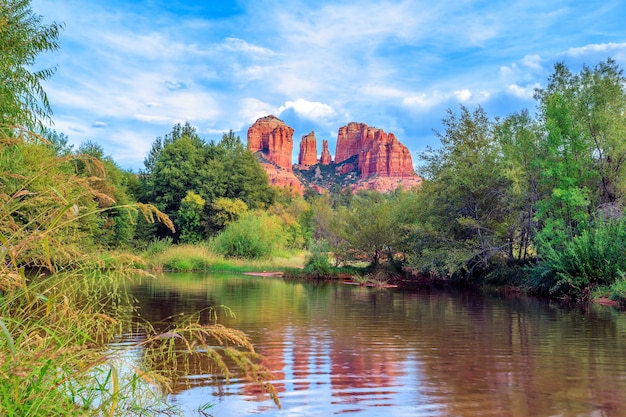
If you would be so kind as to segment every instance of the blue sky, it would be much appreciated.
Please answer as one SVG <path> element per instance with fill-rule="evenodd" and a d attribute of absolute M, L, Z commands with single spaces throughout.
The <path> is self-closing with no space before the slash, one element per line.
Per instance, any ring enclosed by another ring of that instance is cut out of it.
<path fill-rule="evenodd" d="M 626 2 L 619 0 L 596 2 L 552 0 L 463 1 L 297 0 L 283 1 L 189 0 L 32 0 L 32 9 L 46 21 L 65 22 L 60 51 L 39 57 L 37 66 L 59 65 L 56 75 L 44 85 L 54 110 L 54 129 L 67 135 L 74 146 L 89 139 L 101 144 L 122 168 L 142 169 L 145 156 L 155 138 L 169 133 L 175 123 L 190 122 L 204 139 L 220 140 L 223 131 L 234 130 L 245 140 L 248 128 L 257 118 L 273 113 L 294 128 L 294 157 L 302 136 L 314 130 L 321 153 L 321 140 L 327 138 L 333 155 L 338 128 L 354 120 L 394 133 L 410 150 L 417 165 L 417 154 L 427 146 L 439 146 L 435 135 L 448 108 L 458 112 L 460 103 L 471 109 L 480 104 L 492 118 L 535 107 L 533 89 L 544 85 L 556 62 L 563 62 L 575 71 L 611 57 L 626 69 Z"/>

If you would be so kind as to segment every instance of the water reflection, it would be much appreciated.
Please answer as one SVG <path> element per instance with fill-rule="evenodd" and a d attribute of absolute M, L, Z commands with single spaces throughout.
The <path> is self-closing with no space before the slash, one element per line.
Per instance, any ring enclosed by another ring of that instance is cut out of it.
<path fill-rule="evenodd" d="M 264 365 L 272 371 L 284 407 L 280 411 L 258 387 L 239 378 L 227 385 L 207 374 L 208 363 L 193 360 L 189 374 L 181 374 L 171 401 L 191 410 L 209 400 L 217 403 L 211 413 L 215 416 L 246 415 L 289 415 L 324 416 L 333 414 L 415 416 L 626 416 L 622 405 L 626 400 L 626 325 L 623 315 L 603 306 L 586 310 L 526 299 L 502 299 L 469 293 L 384 291 L 350 286 L 288 283 L 279 279 L 226 275 L 170 274 L 137 286 L 134 291 L 143 317 L 158 326 L 166 324 L 182 313 L 188 314 L 202 311 L 202 320 L 208 324 L 216 311 L 222 324 L 243 330 L 251 337 L 258 352 L 265 356 Z M 221 308 L 224 304 L 233 310 L 234 318 Z"/>

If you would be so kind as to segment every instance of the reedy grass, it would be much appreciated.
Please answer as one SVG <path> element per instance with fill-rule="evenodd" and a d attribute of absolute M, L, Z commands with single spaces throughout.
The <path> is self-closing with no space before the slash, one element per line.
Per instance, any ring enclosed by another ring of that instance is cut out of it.
<path fill-rule="evenodd" d="M 53 156 L 36 147 L 43 139 L 26 131 L 15 137 L 0 137 L 0 416 L 80 416 L 175 415 L 180 411 L 162 402 L 163 394 L 169 387 L 169 368 L 176 368 L 177 358 L 203 351 L 219 363 L 220 358 L 232 358 L 234 368 L 240 367 L 245 374 L 258 381 L 268 376 L 253 360 L 254 351 L 244 335 L 219 326 L 215 323 L 202 325 L 191 321 L 174 329 L 175 336 L 169 338 L 142 324 L 144 337 L 138 344 L 148 352 L 143 363 L 130 365 L 118 352 L 110 350 L 107 344 L 114 336 L 129 328 L 137 316 L 126 287 L 133 275 L 137 276 L 144 264 L 136 256 L 99 251 L 81 222 L 102 211 L 94 203 L 99 197 L 87 179 L 67 173 L 67 159 Z M 152 206 L 138 203 L 133 205 L 112 206 L 107 209 L 125 209 L 139 211 L 150 221 L 159 220 L 171 226 L 169 218 Z M 22 157 L 34 150 L 47 157 L 35 167 L 22 164 Z M 184 349 L 173 349 L 171 343 L 173 339 L 186 341 Z M 158 358 L 161 370 L 148 367 Z M 156 355 L 164 350 L 174 353 L 168 356 Z M 219 348 L 227 342 L 232 348 Z"/>
<path fill-rule="evenodd" d="M 168 247 L 157 253 L 144 253 L 148 269 L 159 271 L 199 271 L 236 272 L 283 271 L 290 268 L 301 268 L 305 261 L 305 252 L 297 252 L 269 258 L 254 259 L 232 258 L 227 258 L 215 252 L 207 244 L 182 244 Z"/>

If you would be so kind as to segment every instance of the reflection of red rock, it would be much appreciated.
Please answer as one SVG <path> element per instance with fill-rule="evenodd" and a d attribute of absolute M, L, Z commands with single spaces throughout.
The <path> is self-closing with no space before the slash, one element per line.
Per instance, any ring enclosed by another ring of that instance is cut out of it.
<path fill-rule="evenodd" d="M 300 149 L 298 161 L 298 164 L 304 166 L 308 166 L 317 164 L 317 160 L 316 139 L 314 132 L 312 132 L 307 135 L 304 135 L 300 143 Z"/>
<path fill-rule="evenodd" d="M 397 378 L 405 375 L 405 371 L 398 366 L 402 361 L 399 353 L 390 350 L 386 350 L 384 345 L 371 344 L 372 340 L 363 340 L 364 347 L 353 337 L 347 345 L 335 345 L 331 351 L 331 370 L 330 374 L 334 403 L 355 404 L 372 401 L 376 399 L 381 400 L 392 397 L 398 384 Z M 368 350 L 368 355 L 362 355 L 363 350 Z"/>
<path fill-rule="evenodd" d="M 327 140 L 323 140 L 322 145 L 323 143 L 323 147 L 321 155 L 319 162 L 322 165 L 328 165 L 332 163 L 332 159 L 328 148 L 328 142 Z"/>
<path fill-rule="evenodd" d="M 292 158 L 293 142 L 292 138 L 294 130 L 290 126 L 285 125 L 283 121 L 272 115 L 258 119 L 248 130 L 247 138 L 248 140 L 248 148 L 252 153 L 261 152 L 266 159 L 274 163 L 283 169 L 290 171 L 292 170 Z"/>

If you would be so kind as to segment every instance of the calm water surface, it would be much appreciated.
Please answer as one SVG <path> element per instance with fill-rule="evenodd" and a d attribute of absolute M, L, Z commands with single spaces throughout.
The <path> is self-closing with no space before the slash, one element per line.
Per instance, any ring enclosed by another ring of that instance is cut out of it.
<path fill-rule="evenodd" d="M 143 317 L 156 323 L 181 313 L 193 313 L 211 307 L 228 306 L 235 314 L 235 318 L 222 314 L 220 323 L 245 331 L 252 340 L 257 351 L 265 356 L 264 365 L 272 371 L 282 404 L 281 410 L 255 386 L 236 378 L 227 386 L 198 370 L 181 377 L 168 401 L 193 414 L 199 405 L 211 402 L 216 405 L 207 412 L 214 416 L 470 416 L 626 416 L 626 316 L 607 307 L 567 308 L 554 303 L 523 298 L 499 298 L 464 292 L 379 290 L 347 285 L 318 285 L 286 282 L 281 279 L 237 275 L 166 274 L 137 286 L 134 290 Z"/>

